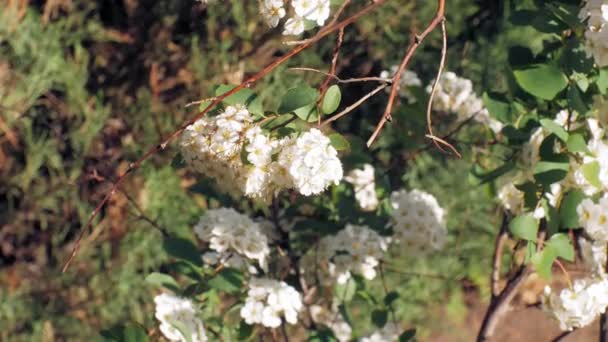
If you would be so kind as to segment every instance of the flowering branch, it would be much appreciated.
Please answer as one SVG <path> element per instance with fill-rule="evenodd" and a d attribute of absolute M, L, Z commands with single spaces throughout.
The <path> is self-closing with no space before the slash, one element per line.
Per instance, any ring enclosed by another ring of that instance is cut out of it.
<path fill-rule="evenodd" d="M 327 26 L 323 28 L 314 36 L 296 47 L 268 65 L 259 72 L 246 80 L 229 91 L 216 97 L 207 108 L 200 112 L 182 125 L 160 143 L 149 150 L 142 156 L 134 162 L 130 164 L 126 171 L 122 173 L 101 201 L 95 208 L 79 234 L 70 255 L 62 268 L 62 272 L 66 272 L 78 252 L 84 234 L 92 225 L 94 219 L 98 216 L 102 209 L 109 200 L 116 192 L 129 174 L 140 167 L 145 161 L 158 152 L 165 149 L 168 144 L 174 140 L 189 126 L 204 116 L 212 109 L 218 105 L 221 101 L 243 89 L 250 87 L 259 80 L 294 56 L 298 54 L 331 33 L 346 27 L 386 2 L 386 0 L 377 0 L 344 20 Z"/>
<path fill-rule="evenodd" d="M 428 35 L 440 24 L 445 21 L 445 0 L 438 0 L 438 7 L 435 16 L 424 31 L 420 35 L 416 35 L 414 39 L 407 49 L 403 59 L 397 71 L 393 77 L 393 84 L 387 105 L 385 111 L 374 132 L 367 142 L 367 147 L 371 146 L 379 134 L 386 122 L 391 120 L 391 116 L 392 110 L 397 93 L 399 89 L 399 83 L 403 73 L 417 49 Z M 442 51 L 442 61 L 445 57 L 445 51 Z M 446 35 L 445 30 L 444 30 L 442 35 Z"/>

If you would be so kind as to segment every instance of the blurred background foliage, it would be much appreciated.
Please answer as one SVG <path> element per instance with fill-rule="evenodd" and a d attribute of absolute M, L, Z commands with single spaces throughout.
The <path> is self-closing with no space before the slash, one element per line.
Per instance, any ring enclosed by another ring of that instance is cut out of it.
<path fill-rule="evenodd" d="M 85 239 L 75 263 L 64 275 L 60 272 L 80 229 L 113 180 L 133 161 L 195 113 L 194 107 L 184 109 L 187 102 L 212 96 L 213 86 L 223 83 L 236 84 L 287 50 L 279 30 L 268 30 L 259 18 L 255 1 L 222 1 L 208 7 L 193 0 L 0 0 L 0 341 L 88 340 L 115 323 L 130 321 L 153 327 L 152 290 L 143 280 L 148 273 L 171 265 L 162 245 L 162 231 L 191 236 L 191 227 L 206 207 L 227 201 L 179 165 L 173 145 L 158 153 L 126 181 L 121 191 L 109 202 Z M 494 236 L 500 222 L 491 185 L 479 185 L 470 174 L 470 161 L 488 153 L 503 158 L 499 146 L 476 148 L 474 142 L 492 135 L 485 127 L 475 126 L 463 130 L 455 141 L 464 158 L 460 160 L 427 147 L 424 135 L 424 101 L 396 107 L 395 118 L 370 151 L 363 147 L 383 109 L 387 96 L 383 93 L 333 126 L 351 139 L 352 150 L 346 169 L 370 160 L 379 171 L 381 192 L 403 186 L 431 191 L 448 212 L 449 246 L 441 253 L 424 259 L 406 258 L 395 260 L 386 275 L 388 289 L 400 293 L 396 307 L 399 318 L 417 328 L 422 338 L 440 334 L 462 324 L 467 313 L 485 298 Z M 508 80 L 504 75 L 511 45 L 542 46 L 543 35 L 510 26 L 508 16 L 517 7 L 533 6 L 532 1 L 484 0 L 449 0 L 447 9 L 449 40 L 448 69 L 472 79 L 478 92 L 507 89 Z M 347 29 L 337 73 L 344 78 L 374 75 L 398 63 L 413 31 L 420 31 L 435 13 L 434 0 L 389 1 L 378 10 Z M 263 79 L 255 88 L 267 106 L 276 106 L 282 91 L 303 82 L 318 86 L 324 79 L 318 74 L 287 70 L 294 66 L 327 69 L 336 37 L 332 35 Z M 417 52 L 412 67 L 426 84 L 433 79 L 439 59 L 440 35 L 435 31 Z M 364 298 L 356 297 L 352 314 L 355 332 L 366 331 L 371 325 Z M 344 107 L 371 90 L 373 85 L 357 84 L 342 88 Z M 450 116 L 436 116 L 436 132 L 448 132 L 455 126 Z M 368 285 L 368 292 L 383 298 L 382 283 L 378 280 Z M 477 327 L 453 334 L 456 340 L 469 340 Z M 352 12 L 366 1 L 353 1 Z M 334 191 L 349 194 L 347 185 Z M 428 320 L 442 315 L 448 320 Z"/>

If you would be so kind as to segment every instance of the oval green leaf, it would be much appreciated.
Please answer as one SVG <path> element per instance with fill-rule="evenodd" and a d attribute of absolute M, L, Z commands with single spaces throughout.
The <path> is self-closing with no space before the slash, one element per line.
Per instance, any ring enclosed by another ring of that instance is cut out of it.
<path fill-rule="evenodd" d="M 338 85 L 333 85 L 329 87 L 325 94 L 322 105 L 322 112 L 325 114 L 330 114 L 336 111 L 341 101 L 341 93 L 340 89 Z"/>

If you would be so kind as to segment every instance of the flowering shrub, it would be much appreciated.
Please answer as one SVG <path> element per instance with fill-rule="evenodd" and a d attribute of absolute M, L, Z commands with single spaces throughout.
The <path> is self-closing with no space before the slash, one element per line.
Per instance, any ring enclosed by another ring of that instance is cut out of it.
<path fill-rule="evenodd" d="M 349 1 L 338 4 L 328 0 L 259 0 L 258 13 L 271 30 L 282 25 L 283 36 L 310 34 L 293 48 L 237 85 L 218 85 L 210 99 L 198 101 L 201 112 L 143 157 L 129 166 L 109 194 L 113 194 L 123 178 L 178 136 L 180 153 L 175 160 L 188 166 L 181 172 L 202 188 L 201 217 L 188 235 L 164 233 L 164 248 L 175 261 L 149 275 L 147 281 L 160 289 L 155 299 L 158 336 L 177 341 L 233 340 L 290 338 L 329 341 L 409 341 L 415 333 L 401 320 L 394 304 L 401 296 L 386 285 L 385 270 L 403 271 L 401 262 L 446 255 L 455 237 L 449 232 L 462 223 L 449 220 L 459 214 L 442 207 L 442 192 L 414 187 L 406 170 L 425 149 L 460 157 L 471 170 L 468 182 L 496 191 L 496 203 L 502 217 L 489 278 L 492 295 L 478 338 L 489 339 L 524 281 L 532 272 L 547 280 L 559 270 L 569 285 L 560 291 L 551 283 L 538 299 L 541 307 L 565 330 L 583 328 L 599 317 L 607 323 L 608 283 L 606 276 L 606 244 L 608 240 L 608 144 L 606 140 L 608 80 L 606 27 L 608 2 L 590 0 L 574 6 L 570 1 L 538 2 L 527 7 L 515 5 L 511 23 L 515 29 L 532 30 L 544 40 L 537 46 L 513 47 L 503 84 L 488 84 L 482 93 L 467 75 L 443 70 L 447 50 L 444 1 L 439 1 L 435 17 L 421 34 L 415 35 L 399 66 L 386 62 L 379 77 L 339 78 L 336 69 L 347 27 L 387 1 L 377 0 L 348 13 Z M 339 35 L 328 72 L 309 68 L 299 69 L 325 76 L 325 81 L 313 87 L 305 82 L 276 91 L 269 102 L 252 89 L 267 74 L 334 31 Z M 409 59 L 432 30 L 442 30 L 441 62 L 435 73 L 416 72 Z M 388 89 L 386 109 L 373 120 L 354 113 L 381 90 Z M 372 307 L 368 326 L 360 327 L 352 322 L 354 297 Z M 354 99 L 342 95 L 347 83 L 378 82 L 377 88 Z M 587 266 L 585 276 L 573 280 L 568 268 L 576 261 L 577 247 Z M 512 241 L 510 273 L 502 265 L 506 241 Z M 408 123 L 410 111 L 425 119 L 428 126 L 420 131 L 420 120 Z M 382 287 L 381 295 L 368 290 L 372 283 Z M 221 2 L 203 1 L 206 6 L 223 6 Z M 360 135 L 370 135 L 365 148 Z M 79 238 L 66 268 L 78 249 Z M 441 189 L 451 197 L 460 195 Z M 428 111 L 419 108 L 428 101 Z"/>

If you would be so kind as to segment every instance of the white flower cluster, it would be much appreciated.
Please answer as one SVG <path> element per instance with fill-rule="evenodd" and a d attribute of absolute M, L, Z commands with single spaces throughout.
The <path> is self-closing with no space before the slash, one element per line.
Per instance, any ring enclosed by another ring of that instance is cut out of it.
<path fill-rule="evenodd" d="M 433 108 L 439 111 L 448 112 L 457 114 L 458 121 L 465 121 L 474 115 L 474 120 L 489 127 L 494 133 L 499 133 L 503 127 L 502 123 L 492 118 L 487 110 L 483 106 L 483 102 L 474 91 L 471 80 L 457 76 L 454 72 L 445 72 L 441 77 L 438 83 L 433 103 Z M 427 92 L 430 93 L 432 89 L 432 85 L 427 86 Z"/>
<path fill-rule="evenodd" d="M 285 179 L 281 179 L 279 183 L 284 185 L 289 188 L 294 188 L 304 195 L 309 195 L 321 193 L 332 183 L 336 185 L 342 180 L 343 176 L 342 164 L 337 156 L 337 152 L 331 144 L 330 139 L 324 135 L 317 129 L 312 129 L 296 139 L 289 139 L 283 144 L 282 149 L 278 157 L 278 165 L 287 172 L 283 172 Z"/>
<path fill-rule="evenodd" d="M 579 222 L 589 236 L 597 242 L 608 242 L 608 194 L 605 194 L 596 205 L 591 199 L 584 199 L 577 208 L 577 212 L 579 216 Z"/>
<path fill-rule="evenodd" d="M 338 307 L 334 301 L 331 310 L 323 306 L 314 304 L 310 306 L 310 313 L 312 318 L 315 323 L 324 325 L 331 329 L 334 335 L 339 342 L 346 342 L 351 341 L 352 331 L 351 327 L 344 319 L 341 313 L 339 312 Z"/>
<path fill-rule="evenodd" d="M 408 103 L 416 103 L 416 98 L 412 92 L 411 93 L 410 87 L 421 87 L 422 83 L 417 74 L 410 70 L 404 70 L 401 76 L 399 84 L 399 95 L 407 99 Z M 390 67 L 390 70 L 385 70 L 380 73 L 380 77 L 385 78 L 392 78 L 398 69 L 397 65 Z M 385 91 L 390 92 L 390 87 L 387 87 Z"/>
<path fill-rule="evenodd" d="M 266 327 L 275 328 L 281 326 L 281 317 L 282 315 L 289 324 L 296 324 L 298 319 L 298 314 L 302 307 L 301 295 L 295 289 L 284 282 L 263 278 L 254 278 L 249 281 L 248 296 L 244 305 L 241 309 L 240 314 L 247 324 L 261 324 Z"/>
<path fill-rule="evenodd" d="M 337 152 L 330 144 L 330 140 L 317 129 L 312 129 L 297 138 L 286 138 L 279 140 L 269 137 L 256 125 L 247 109 L 243 106 L 229 106 L 217 116 L 202 118 L 186 128 L 181 138 L 180 145 L 184 160 L 196 170 L 215 180 L 220 190 L 238 198 L 244 195 L 267 202 L 282 189 L 294 188 L 304 195 L 318 194 L 326 189 L 331 183 L 338 184 L 343 175 L 341 163 L 337 156 Z M 277 160 L 273 160 L 274 155 L 278 155 Z"/>
<path fill-rule="evenodd" d="M 369 280 L 374 279 L 376 275 L 376 268 L 387 249 L 387 239 L 377 233 L 366 226 L 348 224 L 335 235 L 322 238 L 319 242 L 317 249 L 307 254 L 301 259 L 300 266 L 303 274 L 310 277 L 319 279 L 326 286 L 331 285 L 336 281 L 340 284 L 346 283 L 351 277 L 352 273 L 359 274 Z M 323 262 L 327 262 L 327 265 L 319 265 Z"/>
<path fill-rule="evenodd" d="M 205 330 L 202 322 L 197 316 L 197 311 L 192 303 L 189 299 L 181 298 L 171 294 L 164 293 L 154 297 L 155 307 L 155 316 L 160 322 L 160 331 L 169 341 L 179 341 L 184 342 L 188 341 L 197 342 L 203 342 L 207 341 Z M 189 337 L 182 335 L 181 329 L 191 334 Z"/>
<path fill-rule="evenodd" d="M 403 330 L 401 327 L 393 322 L 387 322 L 384 327 L 380 330 L 375 332 L 369 336 L 361 339 L 360 342 L 390 342 L 397 341 Z"/>
<path fill-rule="evenodd" d="M 324 25 L 330 14 L 330 0 L 292 0 L 291 3 L 294 15 L 288 19 L 285 23 L 283 35 L 300 35 L 305 29 L 306 21 L 314 22 L 319 26 Z M 283 0 L 259 0 L 260 6 L 260 13 L 269 26 L 273 28 L 278 26 L 280 20 L 285 17 L 286 13 L 285 4 Z"/>
<path fill-rule="evenodd" d="M 543 308 L 552 316 L 559 321 L 561 330 L 569 330 L 586 326 L 590 324 L 602 313 L 603 313 L 608 305 L 608 279 L 593 279 L 592 278 L 575 280 L 572 289 L 567 288 L 563 290 L 558 294 L 552 292 L 549 286 L 545 288 L 545 295 L 543 299 Z"/>
<path fill-rule="evenodd" d="M 355 198 L 363 211 L 374 211 L 377 207 L 379 203 L 375 187 L 375 178 L 373 165 L 368 164 L 364 164 L 362 169 L 353 169 L 345 178 L 345 180 L 353 185 L 355 193 Z"/>
<path fill-rule="evenodd" d="M 579 13 L 579 18 L 583 21 L 587 20 L 586 24 L 587 26 L 586 31 L 585 29 L 586 50 L 588 57 L 593 57 L 597 65 L 601 67 L 608 65 L 608 27 L 605 26 L 608 24 L 608 1 L 602 0 L 587 0 Z"/>
<path fill-rule="evenodd" d="M 208 263 L 215 264 L 222 261 L 227 266 L 250 270 L 250 272 L 255 273 L 255 268 L 250 266 L 244 258 L 257 261 L 260 267 L 265 270 L 267 269 L 268 258 L 270 251 L 268 244 L 268 238 L 260 224 L 252 220 L 247 216 L 239 213 L 231 208 L 210 209 L 203 215 L 198 223 L 194 228 L 194 231 L 201 240 L 209 244 L 209 248 L 215 252 L 203 254 L 203 260 Z"/>
<path fill-rule="evenodd" d="M 394 242 L 404 244 L 404 250 L 413 255 L 423 255 L 432 250 L 438 250 L 442 248 L 446 241 L 447 235 L 447 230 L 445 224 L 445 210 L 441 208 L 436 199 L 433 195 L 419 190 L 407 191 L 403 189 L 391 194 L 390 199 L 393 211 L 391 215 L 391 223 L 394 233 L 393 237 Z"/>

